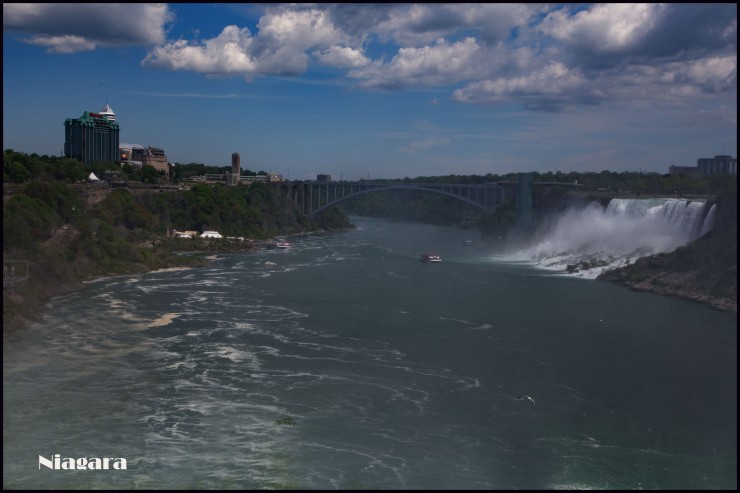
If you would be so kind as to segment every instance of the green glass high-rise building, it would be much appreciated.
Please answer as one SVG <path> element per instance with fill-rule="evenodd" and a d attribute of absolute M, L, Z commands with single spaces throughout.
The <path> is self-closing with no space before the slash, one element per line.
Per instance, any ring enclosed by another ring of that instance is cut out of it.
<path fill-rule="evenodd" d="M 113 162 L 120 161 L 119 150 L 119 136 L 120 130 L 114 114 L 107 104 L 101 113 L 86 112 L 78 119 L 67 118 L 65 122 L 65 138 L 64 151 L 65 157 L 77 159 L 86 165 L 96 161 L 108 161 Z"/>

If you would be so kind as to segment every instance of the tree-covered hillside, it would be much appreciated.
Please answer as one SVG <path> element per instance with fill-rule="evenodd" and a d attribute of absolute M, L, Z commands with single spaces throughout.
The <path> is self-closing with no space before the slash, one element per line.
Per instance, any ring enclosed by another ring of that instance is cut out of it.
<path fill-rule="evenodd" d="M 255 248 L 248 239 L 263 240 L 277 236 L 324 229 L 331 230 L 350 227 L 349 219 L 335 208 L 310 219 L 294 208 L 280 188 L 261 183 L 234 187 L 195 185 L 191 190 L 161 193 L 157 191 L 118 189 L 111 189 L 104 185 L 75 185 L 76 178 L 87 175 L 78 171 L 54 175 L 53 164 L 76 169 L 73 162 L 45 157 L 28 156 L 5 151 L 4 174 L 21 173 L 21 167 L 36 174 L 36 178 L 13 186 L 4 197 L 3 218 L 3 260 L 28 260 L 30 277 L 14 297 L 5 288 L 3 294 L 3 327 L 17 316 L 31 317 L 41 301 L 52 295 L 79 287 L 79 282 L 101 276 L 142 272 L 154 269 L 201 262 L 196 258 L 176 254 L 182 251 L 239 251 Z M 197 239 L 189 240 L 168 237 L 167 233 L 173 229 L 202 231 L 206 229 L 217 229 L 223 236 L 244 237 L 246 241 Z M 86 201 L 80 190 L 94 191 Z"/>

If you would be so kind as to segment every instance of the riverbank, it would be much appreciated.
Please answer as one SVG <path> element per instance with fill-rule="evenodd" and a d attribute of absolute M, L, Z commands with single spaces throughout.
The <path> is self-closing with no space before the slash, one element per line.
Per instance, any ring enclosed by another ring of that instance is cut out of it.
<path fill-rule="evenodd" d="M 681 271 L 669 269 L 670 254 L 660 254 L 639 259 L 633 264 L 606 272 L 600 275 L 598 279 L 617 283 L 638 291 L 643 291 L 685 299 L 706 304 L 715 309 L 737 313 L 737 293 L 736 288 L 737 266 L 729 267 L 723 271 L 715 272 L 700 271 L 693 269 Z M 735 283 L 731 282 L 734 277 Z"/>
<path fill-rule="evenodd" d="M 148 263 L 136 262 L 125 262 L 116 264 L 116 269 L 102 272 L 92 268 L 90 259 L 81 256 L 74 259 L 65 271 L 71 275 L 56 275 L 45 270 L 39 262 L 31 263 L 31 276 L 17 292 L 12 294 L 5 289 L 3 293 L 3 331 L 17 331 L 40 319 L 44 312 L 46 304 L 53 298 L 84 289 L 88 284 L 113 277 L 140 275 L 164 270 L 200 268 L 208 265 L 212 260 L 212 254 L 239 253 L 247 253 L 274 248 L 276 239 L 243 240 L 211 240 L 197 239 L 191 240 L 171 238 L 156 238 L 144 242 L 140 245 L 150 252 Z M 45 247 L 58 250 L 62 241 L 57 240 L 46 242 Z M 302 236 L 321 233 L 326 230 L 314 230 L 284 236 Z"/>
<path fill-rule="evenodd" d="M 43 315 L 47 303 L 53 298 L 84 289 L 89 283 L 112 277 L 138 275 L 163 269 L 200 267 L 206 265 L 209 260 L 189 255 L 184 255 L 174 260 L 165 261 L 155 268 L 141 263 L 130 263 L 120 270 L 107 272 L 103 274 L 89 274 L 77 277 L 44 276 L 42 267 L 35 263 L 31 263 L 32 274 L 22 287 L 12 294 L 4 289 L 3 296 L 3 332 L 10 332 L 19 330 L 39 320 Z"/>
<path fill-rule="evenodd" d="M 29 265 L 30 277 L 13 293 L 3 290 L 3 331 L 16 331 L 38 320 L 44 312 L 44 307 L 52 298 L 83 289 L 91 282 L 112 277 L 138 275 L 165 269 L 182 268 L 196 268 L 206 266 L 210 261 L 204 254 L 245 252 L 254 251 L 264 246 L 261 242 L 218 240 L 185 240 L 169 238 L 154 238 L 142 242 L 137 246 L 148 253 L 142 256 L 146 261 L 119 261 L 114 264 L 99 265 L 94 259 L 84 255 L 76 255 L 72 260 L 50 267 L 49 259 L 56 259 L 66 251 L 67 242 L 78 233 L 72 228 L 58 231 L 34 253 Z"/>

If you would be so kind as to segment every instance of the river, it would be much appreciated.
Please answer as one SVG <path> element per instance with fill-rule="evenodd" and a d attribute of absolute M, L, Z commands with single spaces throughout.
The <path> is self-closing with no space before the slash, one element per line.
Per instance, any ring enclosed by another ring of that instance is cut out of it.
<path fill-rule="evenodd" d="M 3 488 L 260 489 L 737 489 L 737 324 L 735 315 L 683 300 L 634 291 L 601 281 L 568 277 L 522 262 L 503 261 L 474 237 L 472 246 L 462 242 L 470 233 L 455 228 L 354 217 L 355 230 L 292 237 L 293 248 L 216 256 L 207 267 L 101 279 L 81 291 L 50 300 L 43 321 L 3 337 Z M 49 459 L 56 453 L 62 458 L 126 458 L 126 470 L 53 470 L 39 464 L 39 456 Z M 440 253 L 443 263 L 426 265 L 418 260 L 424 252 Z"/>

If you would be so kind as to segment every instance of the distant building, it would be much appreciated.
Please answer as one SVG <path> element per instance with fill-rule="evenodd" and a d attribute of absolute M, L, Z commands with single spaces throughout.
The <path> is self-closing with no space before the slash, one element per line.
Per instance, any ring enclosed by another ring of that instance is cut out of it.
<path fill-rule="evenodd" d="M 145 157 L 142 161 L 143 165 L 149 165 L 168 176 L 169 174 L 169 164 L 166 155 L 162 149 L 154 147 L 147 147 L 145 151 Z"/>
<path fill-rule="evenodd" d="M 266 183 L 269 181 L 269 177 L 266 175 L 242 175 L 240 178 L 240 183 L 244 185 L 250 185 L 255 182 L 259 182 Z"/>
<path fill-rule="evenodd" d="M 702 158 L 697 161 L 700 174 L 704 176 L 726 174 L 736 175 L 737 159 L 727 155 L 718 155 L 713 158 Z"/>
<path fill-rule="evenodd" d="M 266 173 L 268 174 L 250 175 L 242 175 L 240 178 L 240 183 L 245 185 L 249 185 L 255 182 L 267 183 L 278 182 L 283 182 L 283 176 L 279 174 L 275 173 Z"/>
<path fill-rule="evenodd" d="M 317 174 L 317 180 L 315 180 L 319 183 L 328 183 L 332 181 L 331 176 L 332 175 L 326 174 Z"/>
<path fill-rule="evenodd" d="M 169 174 L 169 164 L 166 155 L 162 149 L 154 147 L 144 147 L 140 145 L 123 143 L 119 145 L 119 157 L 121 164 L 129 164 L 136 167 L 140 167 L 144 165 L 148 165 L 152 166 L 159 171 L 167 175 Z"/>
<path fill-rule="evenodd" d="M 101 110 L 100 115 L 101 115 L 108 120 L 114 122 L 116 121 L 116 117 L 115 114 L 109 105 L 106 103 L 105 107 Z"/>
<path fill-rule="evenodd" d="M 128 164 L 137 167 L 141 167 L 143 164 L 142 160 L 143 160 L 146 154 L 146 150 L 143 146 L 136 144 L 121 143 L 119 146 L 119 155 L 121 164 Z"/>
<path fill-rule="evenodd" d="M 689 175 L 699 175 L 699 168 L 690 166 L 679 166 L 671 165 L 669 168 L 669 174 L 674 175 L 682 174 Z"/>
<path fill-rule="evenodd" d="M 206 183 L 216 184 L 214 183 L 226 184 L 228 175 L 225 173 L 223 174 L 206 174 L 201 177 L 195 177 L 200 179 L 197 181 L 203 181 Z"/>
<path fill-rule="evenodd" d="M 65 129 L 65 136 L 64 153 L 65 157 L 77 159 L 87 166 L 95 161 L 107 161 L 114 162 L 119 161 L 119 141 L 120 127 L 111 108 L 106 104 L 101 113 L 96 113 L 85 111 L 79 119 L 67 118 L 64 123 Z"/>
<path fill-rule="evenodd" d="M 231 171 L 231 175 L 227 177 L 227 185 L 232 186 L 237 186 L 240 182 L 240 173 L 241 169 L 240 162 L 240 153 L 232 153 Z"/>

